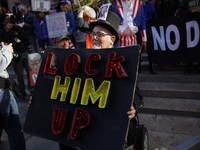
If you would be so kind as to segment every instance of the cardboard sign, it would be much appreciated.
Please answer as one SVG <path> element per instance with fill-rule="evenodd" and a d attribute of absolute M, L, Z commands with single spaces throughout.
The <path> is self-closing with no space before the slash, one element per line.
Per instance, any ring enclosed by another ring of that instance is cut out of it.
<path fill-rule="evenodd" d="M 47 12 L 50 8 L 50 3 L 51 1 L 36 0 L 32 0 L 32 10 L 35 11 L 43 11 Z"/>
<path fill-rule="evenodd" d="M 67 35 L 68 30 L 67 29 L 66 20 L 65 13 L 63 12 L 58 13 L 44 16 L 46 17 L 47 25 L 47 27 L 49 35 L 49 38 L 54 38 L 59 36 L 60 35 Z"/>
<path fill-rule="evenodd" d="M 78 147 L 82 150 L 102 150 L 109 149 L 120 150 L 124 149 L 124 144 L 126 137 L 129 121 L 127 111 L 129 111 L 132 104 L 135 87 L 135 83 L 137 74 L 137 68 L 139 52 L 139 46 L 130 46 L 123 48 L 103 49 L 99 50 L 89 49 L 70 50 L 62 49 L 49 49 L 45 51 L 35 88 L 33 95 L 32 103 L 27 115 L 24 127 L 24 131 L 30 134 L 48 139 L 74 147 Z"/>
<path fill-rule="evenodd" d="M 78 31 L 77 31 L 73 33 L 75 34 L 74 35 L 76 43 L 76 47 L 77 49 L 80 48 L 86 48 L 87 33 L 82 32 Z"/>

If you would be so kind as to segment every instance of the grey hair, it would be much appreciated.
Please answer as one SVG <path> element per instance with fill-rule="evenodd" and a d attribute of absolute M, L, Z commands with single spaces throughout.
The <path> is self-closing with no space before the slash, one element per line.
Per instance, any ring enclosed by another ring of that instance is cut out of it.
<path fill-rule="evenodd" d="M 67 3 L 71 5 L 71 2 L 68 0 L 67 1 Z"/>
<path fill-rule="evenodd" d="M 27 10 L 28 9 L 23 3 L 20 7 L 19 5 L 19 9 L 20 11 L 23 10 Z"/>
<path fill-rule="evenodd" d="M 96 18 L 96 13 L 94 9 L 88 6 L 84 6 L 81 8 L 86 8 L 84 12 L 83 13 L 83 17 L 84 17 L 88 15 L 91 19 L 95 20 Z"/>
<path fill-rule="evenodd" d="M 28 61 L 34 61 L 38 60 L 41 61 L 41 55 L 38 53 L 31 53 L 33 54 L 28 54 Z"/>

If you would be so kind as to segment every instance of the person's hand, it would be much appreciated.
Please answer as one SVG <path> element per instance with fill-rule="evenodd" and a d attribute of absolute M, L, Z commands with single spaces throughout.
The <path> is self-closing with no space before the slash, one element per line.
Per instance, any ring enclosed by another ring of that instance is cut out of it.
<path fill-rule="evenodd" d="M 13 49 L 12 44 L 11 42 L 10 44 L 6 46 L 5 44 L 4 46 L 4 42 L 1 42 L 2 46 L 3 47 L 4 47 L 8 48 L 11 52 L 12 53 L 13 53 Z"/>
<path fill-rule="evenodd" d="M 142 54 L 145 50 L 146 52 L 146 48 L 147 46 L 146 41 L 142 41 L 141 46 L 141 52 Z"/>
<path fill-rule="evenodd" d="M 15 32 L 15 36 L 18 36 L 18 32 L 16 30 Z"/>
<path fill-rule="evenodd" d="M 98 6 L 97 0 L 95 0 L 92 5 L 94 7 L 92 8 L 97 8 Z"/>
<path fill-rule="evenodd" d="M 7 32 L 11 31 L 9 30 L 12 29 L 13 25 L 10 23 L 9 22 L 6 26 L 6 32 Z"/>
<path fill-rule="evenodd" d="M 28 107 L 30 107 L 30 106 L 32 102 L 32 96 L 30 96 L 29 101 Z"/>
<path fill-rule="evenodd" d="M 51 9 L 50 10 L 49 8 L 48 13 L 51 14 Z"/>
<path fill-rule="evenodd" d="M 70 36 L 70 32 L 69 33 L 68 31 L 67 36 Z"/>
<path fill-rule="evenodd" d="M 94 9 L 95 9 L 98 13 L 100 8 L 98 6 L 97 0 L 95 0 L 92 5 Z"/>
<path fill-rule="evenodd" d="M 130 119 L 131 119 L 135 117 L 136 110 L 135 110 L 133 106 L 131 106 L 130 111 L 127 112 L 129 120 Z"/>
<path fill-rule="evenodd" d="M 28 24 L 24 22 L 24 26 L 28 26 Z"/>

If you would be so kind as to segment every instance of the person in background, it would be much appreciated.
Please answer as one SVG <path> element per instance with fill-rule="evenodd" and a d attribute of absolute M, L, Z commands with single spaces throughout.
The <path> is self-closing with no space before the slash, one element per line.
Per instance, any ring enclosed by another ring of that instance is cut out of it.
<path fill-rule="evenodd" d="M 21 12 L 23 16 L 22 17 L 20 21 L 21 22 L 23 22 L 24 23 L 23 28 L 24 31 L 29 35 L 29 39 L 32 45 L 32 51 L 35 52 L 39 52 L 38 49 L 37 43 L 36 42 L 36 38 L 34 32 L 34 23 L 35 15 L 28 11 L 28 8 L 24 5 L 22 4 L 19 8 L 19 9 Z"/>
<path fill-rule="evenodd" d="M 9 89 L 9 80 L 8 82 L 9 75 L 6 69 L 9 65 L 11 62 L 13 56 L 12 55 L 13 51 L 12 44 L 5 46 L 3 42 L 2 43 L 2 48 L 0 51 L 0 109 L 0 134 L 3 128 L 6 132 L 8 136 L 10 150 L 25 150 L 26 145 L 19 118 L 19 112 L 17 104 L 13 94 Z M 0 135 L 1 137 L 1 133 Z"/>
<path fill-rule="evenodd" d="M 75 45 L 74 35 L 74 31 L 76 31 L 76 26 L 74 16 L 70 13 L 67 12 L 68 8 L 68 4 L 66 0 L 63 0 L 60 2 L 60 6 L 63 13 L 64 11 L 66 18 L 66 23 L 68 31 L 67 36 L 70 38 L 74 45 Z"/>
<path fill-rule="evenodd" d="M 70 42 L 70 38 L 66 36 L 62 35 L 58 36 L 60 37 L 57 37 L 56 41 L 56 45 L 58 48 L 65 49 L 70 49 L 69 42 Z"/>
<path fill-rule="evenodd" d="M 192 0 L 193 1 L 185 0 L 181 0 L 180 5 L 179 15 L 181 16 L 185 14 L 193 13 L 197 13 L 200 14 L 200 3 L 198 1 Z M 187 63 L 186 66 L 186 68 L 184 72 L 186 75 L 189 74 L 191 74 L 193 66 L 193 63 Z M 198 73 L 200 73 L 200 63 L 199 61 L 197 69 Z M 192 5 L 189 5 L 189 3 L 192 3 Z"/>
<path fill-rule="evenodd" d="M 4 28 L 0 30 L 0 37 L 3 42 L 8 43 L 12 43 L 13 45 L 14 50 L 15 54 L 16 57 L 14 57 L 12 62 L 15 73 L 16 74 L 20 92 L 22 93 L 20 98 L 24 98 L 25 95 L 26 97 L 25 86 L 24 81 L 23 68 L 25 68 L 27 74 L 28 80 L 28 88 L 30 88 L 29 75 L 29 69 L 27 55 L 28 57 L 28 50 L 26 46 L 25 45 L 26 40 L 27 42 L 28 36 L 20 26 L 11 24 L 10 21 L 9 16 L 6 16 L 2 24 L 4 25 Z"/>
<path fill-rule="evenodd" d="M 50 11 L 49 15 L 50 14 L 54 14 L 57 13 L 56 6 L 54 2 L 51 2 Z"/>
<path fill-rule="evenodd" d="M 12 9 L 13 10 L 13 14 L 16 20 L 16 23 L 19 23 L 20 21 L 20 16 L 21 14 L 18 7 L 18 3 L 16 2 L 14 2 L 14 5 Z"/>
<path fill-rule="evenodd" d="M 156 0 L 155 4 L 154 5 L 155 8 L 158 15 L 158 18 L 162 18 L 173 17 L 175 14 L 176 10 L 180 9 L 179 8 L 180 0 Z"/>
<path fill-rule="evenodd" d="M 6 9 L 8 8 L 4 6 L 3 8 L 2 6 L 2 14 L 4 14 L 9 13 L 8 9 Z"/>
<path fill-rule="evenodd" d="M 76 23 L 78 31 L 79 29 L 82 33 L 83 32 L 87 33 L 86 44 L 86 48 L 89 49 L 87 48 L 92 48 L 92 45 L 90 32 L 89 23 L 92 22 L 96 21 L 96 13 L 94 9 L 88 6 L 85 6 L 81 7 L 78 11 L 78 17 Z"/>
<path fill-rule="evenodd" d="M 77 17 L 77 13 L 76 12 L 72 10 L 72 6 L 70 1 L 68 0 L 67 1 L 68 4 L 66 5 L 68 5 L 67 12 L 72 14 L 74 17 L 76 23 Z"/>
<path fill-rule="evenodd" d="M 156 11 L 154 7 L 150 2 L 149 0 L 142 0 L 143 5 L 144 9 L 144 13 L 146 21 L 146 28 L 147 34 L 147 38 L 150 38 L 148 32 L 149 32 L 148 29 L 148 20 L 152 19 L 152 15 L 154 15 Z M 152 61 L 151 46 L 152 42 L 151 44 L 150 40 L 147 40 L 147 49 L 146 49 L 147 51 L 149 63 L 149 70 L 151 74 L 156 74 L 156 70 L 155 72 L 154 67 Z"/>
<path fill-rule="evenodd" d="M 36 18 L 34 20 L 34 34 L 36 35 L 38 42 L 42 49 L 43 52 L 45 50 L 45 46 L 49 46 L 53 44 L 53 41 L 52 43 L 51 39 L 48 38 L 48 33 L 46 19 L 44 16 L 44 12 L 43 11 L 40 11 L 36 12 Z"/>

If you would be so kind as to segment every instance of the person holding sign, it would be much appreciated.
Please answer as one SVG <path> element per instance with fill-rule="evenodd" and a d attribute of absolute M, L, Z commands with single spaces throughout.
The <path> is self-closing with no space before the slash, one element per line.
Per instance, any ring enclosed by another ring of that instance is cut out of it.
<path fill-rule="evenodd" d="M 76 26 L 74 16 L 70 13 L 68 13 L 68 4 L 66 0 L 62 0 L 60 3 L 60 6 L 63 12 L 65 12 L 66 19 L 66 23 L 68 31 L 67 35 L 71 40 L 74 44 L 74 36 L 73 36 L 75 29 L 76 31 Z"/>
<path fill-rule="evenodd" d="M 108 14 L 107 20 L 105 21 L 99 21 L 93 22 L 89 24 L 90 29 L 92 32 L 92 48 L 96 49 L 113 48 L 113 44 L 116 44 L 119 40 L 119 36 L 117 32 L 117 29 L 119 24 L 119 20 L 118 16 L 113 13 L 114 12 L 109 11 Z M 131 106 L 130 111 L 127 112 L 128 116 L 129 119 L 133 119 L 135 116 L 136 111 L 133 106 Z M 74 148 L 72 148 L 66 145 L 60 143 L 59 146 L 60 146 L 60 150 L 74 150 Z M 131 125 L 132 126 L 133 126 L 132 122 Z"/>

